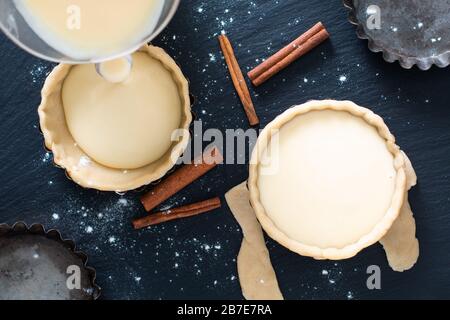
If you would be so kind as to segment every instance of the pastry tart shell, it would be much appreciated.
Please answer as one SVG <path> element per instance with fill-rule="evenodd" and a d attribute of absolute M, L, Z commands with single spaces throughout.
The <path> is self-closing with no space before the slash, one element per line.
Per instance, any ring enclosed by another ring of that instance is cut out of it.
<path fill-rule="evenodd" d="M 263 228 L 271 238 L 290 250 L 304 256 L 312 257 L 319 260 L 323 259 L 338 260 L 350 258 L 354 256 L 363 249 L 379 241 L 389 230 L 399 214 L 405 198 L 406 191 L 406 179 L 404 158 L 391 133 L 381 117 L 375 114 L 371 110 L 361 107 L 349 101 L 322 100 L 324 101 L 311 101 L 301 105 L 295 106 L 279 116 L 267 126 L 261 133 L 252 154 L 250 165 L 248 185 L 250 193 L 250 202 L 255 211 L 257 217 Z M 355 116 L 361 118 L 370 125 L 376 128 L 381 138 L 385 140 L 388 151 L 393 155 L 394 163 L 394 168 L 396 172 L 394 192 L 389 207 L 383 216 L 368 234 L 361 237 L 358 241 L 348 244 L 341 248 L 324 248 L 302 243 L 289 237 L 275 225 L 267 213 L 260 199 L 260 192 L 258 188 L 258 178 L 260 162 L 265 148 L 269 145 L 272 133 L 296 117 L 311 111 L 319 111 L 322 110 L 346 111 Z"/>
<path fill-rule="evenodd" d="M 153 58 L 161 62 L 170 72 L 179 89 L 182 111 L 180 127 L 184 133 L 171 146 L 164 156 L 152 163 L 137 169 L 126 170 L 110 168 L 89 159 L 88 155 L 79 147 L 70 132 L 66 122 L 61 95 L 63 84 L 73 65 L 61 64 L 52 71 L 45 82 L 42 92 L 42 100 L 38 110 L 40 121 L 40 127 L 45 140 L 45 145 L 48 150 L 52 151 L 55 165 L 66 170 L 67 176 L 82 187 L 96 189 L 102 191 L 110 191 L 121 192 L 133 190 L 156 181 L 161 178 L 175 165 L 177 160 L 183 153 L 187 147 L 190 139 L 189 127 L 192 121 L 191 106 L 188 81 L 177 64 L 163 49 L 152 46 L 144 46 L 139 51 L 146 52 Z"/>

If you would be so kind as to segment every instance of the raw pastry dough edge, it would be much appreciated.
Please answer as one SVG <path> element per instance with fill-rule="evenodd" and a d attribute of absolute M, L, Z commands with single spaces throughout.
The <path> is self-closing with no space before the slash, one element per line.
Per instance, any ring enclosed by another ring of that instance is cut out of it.
<path fill-rule="evenodd" d="M 72 67 L 71 65 L 61 64 L 54 68 L 47 78 L 41 93 L 42 99 L 38 110 L 41 131 L 44 137 L 46 149 L 53 152 L 53 161 L 56 166 L 65 169 L 67 176 L 82 187 L 96 189 L 102 191 L 126 191 L 133 190 L 160 179 L 174 166 L 177 158 L 182 155 L 188 145 L 190 137 L 189 128 L 192 121 L 191 106 L 188 81 L 175 61 L 162 49 L 158 47 L 148 45 L 141 47 L 140 52 L 145 52 L 162 63 L 171 73 L 178 86 L 183 109 L 180 129 L 184 129 L 182 135 L 161 160 L 138 169 L 124 171 L 119 169 L 108 168 L 93 161 L 89 167 L 78 167 L 79 158 L 87 156 L 76 144 L 68 130 L 65 121 L 61 98 L 61 90 L 63 82 Z"/>
<path fill-rule="evenodd" d="M 250 201 L 255 211 L 256 215 L 262 226 L 269 236 L 290 250 L 304 256 L 308 256 L 318 259 L 340 260 L 350 258 L 354 256 L 363 249 L 379 241 L 388 231 L 398 216 L 404 201 L 406 190 L 406 176 L 404 168 L 404 158 L 399 148 L 395 143 L 395 139 L 381 117 L 377 115 L 367 108 L 361 107 L 350 101 L 322 100 L 320 101 L 314 100 L 303 104 L 295 106 L 286 111 L 264 128 L 260 135 L 253 151 L 250 164 L 248 185 L 250 192 Z M 259 160 L 263 151 L 270 141 L 272 131 L 282 127 L 285 124 L 297 116 L 316 110 L 328 110 L 345 111 L 363 119 L 370 125 L 374 126 L 380 135 L 386 142 L 387 147 L 394 157 L 394 166 L 396 173 L 395 189 L 390 206 L 383 218 L 372 230 L 369 234 L 365 235 L 356 242 L 348 245 L 342 248 L 320 248 L 316 246 L 307 245 L 290 238 L 279 229 L 275 225 L 266 213 L 259 197 L 258 183 L 258 174 Z"/>

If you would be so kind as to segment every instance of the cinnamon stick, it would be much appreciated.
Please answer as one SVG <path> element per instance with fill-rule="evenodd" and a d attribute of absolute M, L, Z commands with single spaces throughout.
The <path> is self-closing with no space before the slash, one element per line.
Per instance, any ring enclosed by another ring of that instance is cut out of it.
<path fill-rule="evenodd" d="M 223 53 L 235 88 L 241 101 L 245 111 L 250 124 L 252 126 L 259 124 L 259 119 L 256 113 L 250 94 L 249 90 L 242 72 L 234 53 L 231 43 L 226 35 L 220 35 L 218 38 Z"/>
<path fill-rule="evenodd" d="M 247 76 L 251 79 L 253 86 L 259 86 L 294 62 L 329 38 L 329 34 L 322 23 L 320 22 L 314 26 L 288 45 L 269 58 L 261 64 L 249 72 Z"/>
<path fill-rule="evenodd" d="M 218 164 L 223 163 L 223 157 L 218 148 L 216 147 L 212 147 L 204 152 L 203 154 L 195 159 L 192 164 L 187 164 L 178 169 L 141 198 L 141 202 L 146 210 L 150 211 L 175 194 L 214 168 Z"/>
<path fill-rule="evenodd" d="M 248 77 L 252 80 L 257 78 L 276 64 L 285 58 L 301 45 L 305 43 L 311 37 L 316 34 L 324 28 L 323 24 L 319 21 L 317 24 L 293 41 L 288 45 L 267 59 L 262 63 L 249 72 L 248 73 Z"/>
<path fill-rule="evenodd" d="M 183 218 L 195 216 L 204 213 L 217 209 L 221 207 L 221 201 L 219 197 L 199 202 L 164 211 L 153 214 L 147 216 L 142 218 L 136 219 L 132 222 L 134 229 L 140 229 L 165 222 Z"/>

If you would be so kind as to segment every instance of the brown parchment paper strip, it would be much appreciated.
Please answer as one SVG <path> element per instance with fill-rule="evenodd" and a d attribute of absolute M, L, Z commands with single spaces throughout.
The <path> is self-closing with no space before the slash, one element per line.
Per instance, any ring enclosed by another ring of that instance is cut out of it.
<path fill-rule="evenodd" d="M 226 193 L 225 198 L 234 216 L 240 225 L 244 235 L 237 261 L 237 265 L 240 283 L 244 297 L 248 300 L 283 300 L 282 294 L 279 288 L 277 278 L 270 260 L 269 252 L 266 246 L 262 229 L 250 204 L 249 199 L 249 192 L 247 188 L 246 181 Z"/>

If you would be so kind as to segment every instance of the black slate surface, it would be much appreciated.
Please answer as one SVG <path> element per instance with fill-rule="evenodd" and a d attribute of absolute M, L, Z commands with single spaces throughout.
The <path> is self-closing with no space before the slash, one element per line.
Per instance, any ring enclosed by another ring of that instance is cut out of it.
<path fill-rule="evenodd" d="M 421 247 L 420 260 L 413 270 L 403 273 L 395 273 L 388 267 L 383 250 L 378 244 L 370 247 L 351 260 L 337 262 L 317 261 L 293 254 L 268 238 L 268 245 L 282 290 L 287 299 L 450 298 L 450 180 L 450 110 L 449 69 L 433 69 L 429 71 L 405 70 L 398 65 L 385 63 L 381 56 L 369 52 L 366 42 L 357 39 L 354 27 L 347 22 L 347 13 L 340 1 L 304 0 L 205 1 L 183 0 L 176 17 L 167 29 L 154 43 L 164 48 L 176 59 L 191 82 L 191 92 L 198 98 L 193 110 L 206 128 L 230 129 L 247 128 L 247 120 L 233 89 L 215 37 L 222 31 L 226 31 L 234 44 L 242 69 L 248 69 L 320 20 L 327 26 L 332 39 L 263 86 L 253 91 L 255 104 L 263 126 L 291 105 L 322 98 L 349 99 L 370 108 L 383 117 L 414 164 L 420 181 L 410 196 L 417 223 L 417 232 Z M 137 232 L 132 230 L 129 220 L 145 213 L 138 202 L 138 193 L 132 192 L 122 195 L 84 190 L 67 179 L 63 171 L 52 166 L 51 155 L 44 150 L 36 109 L 40 101 L 40 91 L 46 75 L 54 65 L 29 56 L 1 35 L 0 42 L 0 143 L 0 222 L 13 223 L 19 220 L 42 223 L 59 229 L 65 237 L 74 239 L 90 258 L 90 264 L 98 270 L 98 284 L 103 287 L 103 299 L 147 299 L 242 298 L 237 276 L 235 259 L 240 245 L 240 231 L 226 205 L 213 213 Z M 166 205 L 188 203 L 223 194 L 230 188 L 247 178 L 246 165 L 221 166 L 174 197 Z M 382 268 L 382 290 L 369 291 L 366 286 L 366 268 L 374 263 Z"/>

